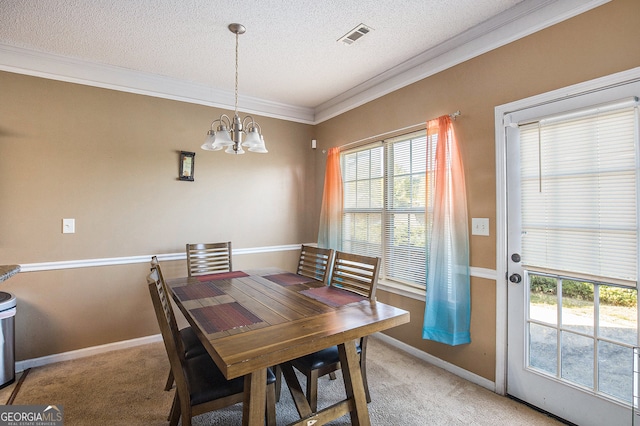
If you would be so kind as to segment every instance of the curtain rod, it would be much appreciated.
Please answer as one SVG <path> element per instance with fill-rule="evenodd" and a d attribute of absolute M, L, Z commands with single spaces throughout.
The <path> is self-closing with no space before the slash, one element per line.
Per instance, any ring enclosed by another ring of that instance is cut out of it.
<path fill-rule="evenodd" d="M 351 146 L 364 143 L 373 139 L 378 139 L 387 136 L 391 134 L 402 132 L 411 129 L 416 128 L 419 126 L 423 126 L 427 124 L 427 122 L 422 122 L 399 129 L 383 133 L 373 136 L 361 139 L 357 141 L 351 142 L 344 145 L 340 146 L 341 150 Z M 448 115 L 453 121 L 462 114 L 459 110 L 449 114 Z"/>

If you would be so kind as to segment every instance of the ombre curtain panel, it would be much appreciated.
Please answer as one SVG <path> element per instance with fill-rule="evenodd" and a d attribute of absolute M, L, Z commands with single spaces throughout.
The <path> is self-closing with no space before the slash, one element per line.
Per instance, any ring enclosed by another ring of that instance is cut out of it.
<path fill-rule="evenodd" d="M 340 147 L 329 148 L 327 159 L 323 194 L 318 237 L 318 246 L 324 248 L 331 248 L 335 250 L 341 250 L 342 246 L 341 241 L 341 231 L 343 204 L 343 186 L 340 162 Z"/>
<path fill-rule="evenodd" d="M 428 150 L 433 148 L 435 142 L 435 163 L 428 174 L 427 186 L 432 192 L 427 194 L 432 198 L 432 217 L 432 226 L 427 237 L 427 264 L 426 303 L 423 330 L 423 338 L 454 346 L 470 342 L 470 288 L 469 243 L 465 179 L 462 160 L 450 117 L 444 116 L 427 122 Z M 427 206 L 427 215 L 431 214 Z"/>

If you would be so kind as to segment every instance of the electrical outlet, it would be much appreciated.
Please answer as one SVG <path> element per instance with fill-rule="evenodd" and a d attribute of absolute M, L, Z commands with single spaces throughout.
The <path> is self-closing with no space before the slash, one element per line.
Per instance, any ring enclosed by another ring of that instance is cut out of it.
<path fill-rule="evenodd" d="M 472 218 L 472 235 L 488 236 L 490 235 L 489 230 L 489 218 Z"/>
<path fill-rule="evenodd" d="M 75 233 L 75 219 L 71 218 L 66 218 L 62 219 L 62 233 Z"/>

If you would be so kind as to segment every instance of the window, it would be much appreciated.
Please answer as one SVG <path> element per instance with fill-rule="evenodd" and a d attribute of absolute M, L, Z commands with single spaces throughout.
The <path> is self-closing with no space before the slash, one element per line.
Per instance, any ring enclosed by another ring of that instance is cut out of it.
<path fill-rule="evenodd" d="M 427 143 L 426 130 L 368 145 L 342 154 L 342 172 L 344 183 L 344 206 L 342 248 L 346 251 L 371 256 L 380 256 L 383 261 L 381 278 L 411 285 L 424 287 L 426 280 L 426 238 L 429 221 L 426 214 L 427 198 Z M 435 151 L 430 150 L 432 158 Z"/>

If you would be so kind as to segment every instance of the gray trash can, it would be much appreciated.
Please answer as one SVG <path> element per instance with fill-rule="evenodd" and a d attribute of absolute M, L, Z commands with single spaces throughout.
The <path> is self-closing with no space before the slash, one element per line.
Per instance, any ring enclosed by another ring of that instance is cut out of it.
<path fill-rule="evenodd" d="M 14 319 L 16 312 L 16 299 L 14 295 L 4 292 L 0 292 L 0 384 L 0 389 L 14 382 L 15 378 L 15 326 Z"/>

